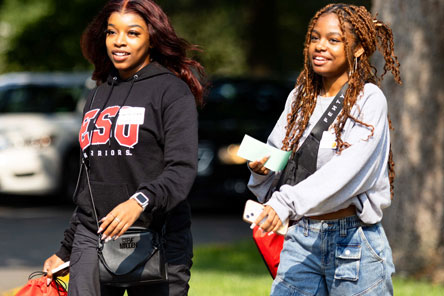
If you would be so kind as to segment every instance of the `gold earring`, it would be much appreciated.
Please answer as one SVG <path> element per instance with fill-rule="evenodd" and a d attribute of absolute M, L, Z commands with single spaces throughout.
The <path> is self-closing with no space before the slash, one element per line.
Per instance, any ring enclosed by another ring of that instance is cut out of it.
<path fill-rule="evenodd" d="M 349 76 L 350 78 L 355 71 L 356 73 L 357 67 L 357 63 L 358 57 L 355 57 L 354 59 L 354 63 L 353 68 L 350 69 L 348 77 Z"/>

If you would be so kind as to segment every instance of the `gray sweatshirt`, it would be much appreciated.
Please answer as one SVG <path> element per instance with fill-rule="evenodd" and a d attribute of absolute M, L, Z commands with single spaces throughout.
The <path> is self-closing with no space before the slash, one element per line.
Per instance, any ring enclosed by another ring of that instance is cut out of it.
<path fill-rule="evenodd" d="M 389 179 L 388 174 L 388 161 L 390 145 L 389 125 L 387 117 L 387 104 L 385 96 L 376 85 L 368 83 L 352 108 L 351 115 L 365 123 L 374 126 L 374 134 L 370 137 L 372 129 L 348 119 L 342 133 L 342 140 L 352 145 L 338 154 L 333 146 L 335 138 L 332 125 L 328 132 L 324 132 L 318 154 L 317 171 L 306 179 L 294 186 L 283 185 L 275 190 L 267 204 L 275 210 L 282 222 L 288 219 L 297 220 L 304 216 L 308 217 L 337 211 L 352 205 L 356 206 L 358 216 L 364 223 L 373 224 L 379 222 L 382 218 L 382 210 L 391 204 Z M 282 172 L 271 172 L 267 175 L 260 175 L 252 172 L 248 185 L 249 189 L 255 194 L 259 201 L 263 202 L 269 189 L 274 187 Z M 286 132 L 287 116 L 291 110 L 291 104 L 295 96 L 295 89 L 288 96 L 284 110 L 277 122 L 267 141 L 268 145 L 280 148 Z M 334 97 L 318 97 L 316 106 L 301 140 L 299 146 L 303 143 L 309 133 L 332 101 Z"/>

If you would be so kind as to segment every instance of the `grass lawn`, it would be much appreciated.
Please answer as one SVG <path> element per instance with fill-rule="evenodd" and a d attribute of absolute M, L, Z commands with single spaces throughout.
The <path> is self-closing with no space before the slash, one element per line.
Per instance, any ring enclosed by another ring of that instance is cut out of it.
<path fill-rule="evenodd" d="M 272 280 L 252 240 L 231 245 L 212 245 L 196 247 L 195 249 L 194 262 L 190 284 L 189 296 L 222 296 L 231 295 L 254 296 L 269 295 Z"/>
<path fill-rule="evenodd" d="M 195 248 L 194 264 L 192 270 L 192 274 L 190 286 L 189 296 L 256 296 L 269 295 L 272 280 L 252 240 L 234 244 L 201 246 Z M 440 296 L 444 295 L 444 286 L 430 284 L 430 283 L 406 279 L 398 277 L 394 277 L 394 291 L 397 296 Z"/>
<path fill-rule="evenodd" d="M 189 296 L 264 296 L 269 295 L 272 280 L 252 240 L 235 243 L 237 244 L 215 245 L 209 245 L 195 247 L 194 264 L 192 269 Z M 427 282 L 411 280 L 398 277 L 394 277 L 394 288 L 396 296 L 440 296 L 444 295 L 444 286 L 431 284 Z M 0 295 L 5 296 L 10 296 L 14 295 L 17 289 L 5 293 Z M 69 281 L 67 276 L 64 280 Z"/>

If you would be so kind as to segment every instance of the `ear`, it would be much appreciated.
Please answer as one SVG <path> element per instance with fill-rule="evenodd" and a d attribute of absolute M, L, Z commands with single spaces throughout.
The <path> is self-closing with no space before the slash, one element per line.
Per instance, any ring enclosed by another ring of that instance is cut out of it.
<path fill-rule="evenodd" d="M 356 48 L 354 53 L 354 57 L 358 58 L 359 57 L 364 53 L 364 49 L 363 49 L 362 45 L 359 44 Z"/>

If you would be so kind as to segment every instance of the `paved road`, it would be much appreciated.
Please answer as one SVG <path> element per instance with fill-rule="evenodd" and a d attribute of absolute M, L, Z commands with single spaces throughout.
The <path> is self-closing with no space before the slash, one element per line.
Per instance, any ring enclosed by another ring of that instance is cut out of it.
<path fill-rule="evenodd" d="M 40 269 L 44 260 L 52 254 L 59 245 L 73 208 L 68 205 L 47 205 L 39 206 L 31 205 L 27 207 L 22 207 L 26 200 L 16 204 L 12 203 L 0 203 L 0 293 L 15 287 L 24 285 L 30 273 Z M 224 215 L 218 214 L 206 215 L 201 213 L 194 215 L 192 228 L 195 244 L 222 243 L 237 240 L 248 239 L 251 233 L 248 224 L 244 223 L 238 215 Z"/>

